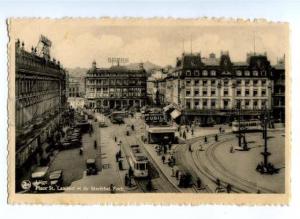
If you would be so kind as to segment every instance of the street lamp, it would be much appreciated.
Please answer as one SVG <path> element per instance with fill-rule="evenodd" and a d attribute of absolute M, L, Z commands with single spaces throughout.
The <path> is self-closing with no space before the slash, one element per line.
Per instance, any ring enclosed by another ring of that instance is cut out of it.
<path fill-rule="evenodd" d="M 242 135 L 241 124 L 241 103 L 239 102 L 237 102 L 237 106 L 238 122 L 238 144 L 239 148 L 242 148 L 242 151 L 248 151 L 249 149 L 247 145 L 245 133 L 243 134 Z M 243 146 L 242 143 L 242 137 L 243 139 Z M 246 130 L 244 126 L 244 131 Z"/>
<path fill-rule="evenodd" d="M 278 173 L 279 171 L 279 169 L 275 168 L 273 164 L 268 161 L 268 157 L 272 154 L 268 151 L 268 143 L 267 130 L 268 126 L 269 114 L 267 108 L 265 107 L 264 113 L 262 116 L 263 135 L 264 141 L 264 151 L 260 153 L 263 155 L 263 161 L 257 165 L 256 170 L 262 174 L 271 174 Z"/>

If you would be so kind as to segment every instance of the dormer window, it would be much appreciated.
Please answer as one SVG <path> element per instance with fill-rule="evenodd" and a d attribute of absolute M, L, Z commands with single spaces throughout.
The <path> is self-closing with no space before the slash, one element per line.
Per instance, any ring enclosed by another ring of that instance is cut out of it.
<path fill-rule="evenodd" d="M 202 73 L 203 76 L 208 76 L 208 71 L 207 70 L 203 70 Z"/>
<path fill-rule="evenodd" d="M 257 78 L 258 74 L 258 71 L 254 70 L 256 71 L 253 71 L 253 76 L 256 76 Z"/>
<path fill-rule="evenodd" d="M 195 70 L 194 73 L 195 76 L 199 76 L 200 72 L 199 74 L 199 70 Z"/>
<path fill-rule="evenodd" d="M 189 70 L 186 71 L 186 76 L 191 76 L 191 71 Z"/>
<path fill-rule="evenodd" d="M 242 76 L 242 71 L 241 70 L 237 70 L 236 73 L 237 76 Z"/>
<path fill-rule="evenodd" d="M 215 70 L 211 70 L 210 74 L 211 72 L 211 76 L 216 76 L 216 71 Z"/>
<path fill-rule="evenodd" d="M 245 76 L 250 76 L 250 71 L 246 70 L 245 72 Z"/>

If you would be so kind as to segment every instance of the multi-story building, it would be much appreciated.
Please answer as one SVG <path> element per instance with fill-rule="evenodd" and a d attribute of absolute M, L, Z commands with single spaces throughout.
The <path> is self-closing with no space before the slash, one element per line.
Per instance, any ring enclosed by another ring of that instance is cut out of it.
<path fill-rule="evenodd" d="M 285 63 L 284 58 L 280 60 L 279 60 L 275 66 L 274 64 L 273 71 L 273 78 L 274 84 L 272 98 L 272 104 L 273 116 L 275 121 L 284 123 L 285 119 Z"/>
<path fill-rule="evenodd" d="M 147 87 L 146 83 L 147 79 L 146 72 L 142 64 L 136 69 L 131 69 L 125 66 L 113 66 L 109 68 L 96 68 L 96 62 L 93 62 L 92 67 L 87 73 L 85 79 L 85 93 L 87 101 L 87 107 L 94 109 L 98 111 L 105 109 L 123 109 L 127 108 L 134 107 L 138 108 L 144 106 L 146 101 L 147 95 L 146 91 Z"/>
<path fill-rule="evenodd" d="M 256 117 L 260 115 L 262 110 L 271 109 L 272 82 L 270 78 L 272 69 L 266 55 L 248 54 L 246 62 L 231 62 L 228 52 L 222 52 L 220 58 L 216 58 L 215 54 L 210 54 L 209 58 L 201 58 L 201 54 L 184 54 L 177 60 L 176 67 L 173 73 L 167 77 L 166 87 L 167 91 L 166 101 L 177 106 L 182 110 L 181 118 L 186 122 L 195 121 L 201 123 L 206 123 L 208 119 L 212 119 L 216 122 L 223 122 L 231 120 L 236 113 L 238 108 L 240 109 L 243 117 Z"/>
<path fill-rule="evenodd" d="M 68 102 L 70 106 L 74 109 L 78 109 L 79 108 L 83 109 L 85 105 L 84 90 L 84 78 L 80 77 L 75 77 L 69 76 L 68 79 Z"/>
<path fill-rule="evenodd" d="M 61 116 L 66 106 L 66 74 L 60 63 L 54 59 L 50 61 L 50 56 L 42 56 L 38 55 L 36 49 L 32 48 L 31 52 L 25 51 L 24 44 L 17 40 L 15 47 L 15 96 L 16 100 L 15 105 L 15 117 L 16 139 L 16 177 L 21 176 L 24 168 L 28 167 L 33 163 L 39 163 L 44 153 L 42 145 L 47 144 L 47 139 L 55 137 L 60 122 Z"/>

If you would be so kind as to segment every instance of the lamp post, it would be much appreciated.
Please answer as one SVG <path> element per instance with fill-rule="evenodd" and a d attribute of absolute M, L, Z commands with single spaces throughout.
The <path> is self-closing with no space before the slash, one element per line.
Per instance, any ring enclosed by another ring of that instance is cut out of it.
<path fill-rule="evenodd" d="M 265 106 L 264 114 L 263 112 L 262 119 L 263 131 L 264 147 L 264 151 L 260 153 L 263 155 L 263 161 L 257 165 L 257 166 L 256 170 L 260 172 L 262 174 L 271 174 L 278 173 L 278 169 L 274 167 L 274 165 L 268 161 L 268 157 L 272 154 L 268 151 L 268 141 L 267 132 L 268 126 L 269 114 L 266 107 Z"/>

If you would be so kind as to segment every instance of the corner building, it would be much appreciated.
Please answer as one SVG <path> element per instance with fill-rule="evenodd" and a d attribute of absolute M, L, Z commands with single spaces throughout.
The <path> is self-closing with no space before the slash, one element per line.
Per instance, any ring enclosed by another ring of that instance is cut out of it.
<path fill-rule="evenodd" d="M 142 64 L 138 68 L 134 69 L 129 68 L 125 66 L 113 66 L 109 68 L 96 68 L 96 62 L 93 62 L 92 67 L 87 73 L 85 79 L 85 91 L 87 102 L 87 107 L 96 111 L 102 111 L 106 109 L 127 109 L 131 107 L 139 108 L 145 105 L 147 97 L 146 88 L 147 77 L 146 72 Z"/>
<path fill-rule="evenodd" d="M 66 72 L 57 60 L 38 56 L 34 47 L 31 52 L 25 51 L 23 43 L 18 40 L 15 45 L 15 101 L 15 117 L 16 139 L 16 178 L 20 177 L 32 166 L 36 164 L 40 164 L 40 161 L 47 156 L 45 149 L 47 146 L 51 146 L 50 139 L 54 139 L 58 133 L 58 128 L 61 123 L 62 115 L 66 109 L 67 105 L 66 98 Z"/>
<path fill-rule="evenodd" d="M 194 121 L 194 122 L 204 124 L 211 120 L 218 123 L 231 121 L 236 114 L 239 108 L 241 111 L 241 115 L 245 118 L 257 118 L 262 112 L 262 110 L 271 110 L 272 84 L 271 77 L 272 69 L 266 55 L 247 54 L 247 61 L 232 63 L 228 52 L 222 52 L 220 58 L 216 58 L 215 54 L 210 54 L 209 58 L 201 58 L 201 54 L 183 54 L 181 58 L 177 58 L 176 67 L 173 73 L 167 77 L 166 87 L 167 91 L 166 101 L 175 105 L 182 111 L 181 122 L 188 123 Z"/>

